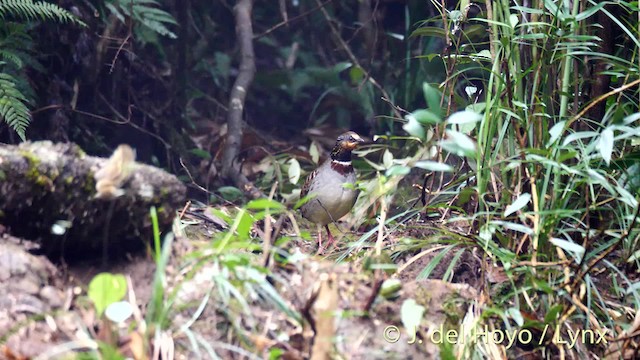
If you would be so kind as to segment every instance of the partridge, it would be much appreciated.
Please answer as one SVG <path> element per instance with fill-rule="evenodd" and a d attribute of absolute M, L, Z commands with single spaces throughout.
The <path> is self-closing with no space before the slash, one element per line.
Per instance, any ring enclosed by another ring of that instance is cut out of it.
<path fill-rule="evenodd" d="M 311 173 L 307 178 L 301 190 L 301 198 L 310 195 L 308 201 L 300 207 L 302 216 L 317 225 L 318 233 L 318 253 L 323 252 L 322 243 L 321 226 L 325 227 L 328 238 L 327 247 L 335 241 L 329 229 L 328 224 L 336 221 L 348 213 L 354 205 L 359 191 L 353 188 L 356 181 L 356 175 L 351 160 L 353 150 L 364 141 L 360 136 L 352 131 L 342 134 L 338 137 L 331 153 L 331 157 Z"/>

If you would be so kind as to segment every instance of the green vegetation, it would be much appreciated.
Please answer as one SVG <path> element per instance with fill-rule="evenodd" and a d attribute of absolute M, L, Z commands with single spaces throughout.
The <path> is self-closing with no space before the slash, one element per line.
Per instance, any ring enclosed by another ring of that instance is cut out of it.
<path fill-rule="evenodd" d="M 33 101 L 33 91 L 24 73 L 27 67 L 44 70 L 39 62 L 34 58 L 33 47 L 33 40 L 29 34 L 30 30 L 40 21 L 51 21 L 59 23 L 73 23 L 80 25 L 85 25 L 69 12 L 54 4 L 43 2 L 34 2 L 30 0 L 11 0 L 0 3 L 0 17 L 3 21 L 0 25 L 0 118 L 16 131 L 22 140 L 25 140 L 26 129 L 31 120 L 28 108 L 28 104 Z"/>
<path fill-rule="evenodd" d="M 355 153 L 361 194 L 350 218 L 338 249 L 324 260 L 336 267 L 350 266 L 382 289 L 382 296 L 373 295 L 369 308 L 350 309 L 349 317 L 366 319 L 375 301 L 394 301 L 408 281 L 398 281 L 410 264 L 420 264 L 411 281 L 437 278 L 477 289 L 473 311 L 461 312 L 456 298 L 442 306 L 449 315 L 446 326 L 532 331 L 541 343 L 524 349 L 541 358 L 578 357 L 585 350 L 594 358 L 610 353 L 625 357 L 613 341 L 636 334 L 632 325 L 640 305 L 637 273 L 640 269 L 640 31 L 638 2 L 553 1 L 359 2 L 286 1 L 255 7 L 252 13 L 257 72 L 244 105 L 243 171 L 269 197 L 251 201 L 243 190 L 219 179 L 219 167 L 227 130 L 228 94 L 239 70 L 232 2 L 189 1 L 172 7 L 148 0 L 91 1 L 95 18 L 86 26 L 103 35 L 88 55 L 77 50 L 76 71 L 60 67 L 57 110 L 76 122 L 65 135 L 85 148 L 103 151 L 122 141 L 116 136 L 124 127 L 150 154 L 144 159 L 180 173 L 200 194 L 208 228 L 200 233 L 199 222 L 178 218 L 173 233 L 162 239 L 155 217 L 153 249 L 149 251 L 156 265 L 150 301 L 144 312 L 144 326 L 129 330 L 145 336 L 144 350 L 163 342 L 170 333 L 193 353 L 221 359 L 220 349 L 240 355 L 277 358 L 291 339 L 283 332 L 264 328 L 252 310 L 257 304 L 286 319 L 276 325 L 304 328 L 309 323 L 303 299 L 283 295 L 289 286 L 276 267 L 301 271 L 312 232 L 294 210 L 305 176 L 320 163 L 322 144 L 300 134 L 312 127 L 326 139 L 334 128 L 352 128 L 368 134 L 376 141 Z M 30 79 L 53 79 L 41 58 L 39 42 L 32 35 L 42 20 L 85 24 L 57 5 L 28 1 L 6 1 L 0 4 L 0 32 L 0 116 L 23 139 L 32 119 L 28 110 L 37 104 L 46 110 L 52 100 L 43 88 L 31 87 Z M 430 296 L 420 289 L 402 300 L 397 322 L 408 328 L 422 327 Z M 471 341 L 460 347 L 442 345 L 442 358 L 490 358 L 495 354 L 518 355 L 504 343 L 491 346 Z M 568 346 L 569 328 L 606 333 L 608 342 Z M 211 303 L 219 321 L 207 328 L 198 323 Z M 203 287 L 199 298 L 179 301 L 192 284 Z M 177 239 L 191 242 L 189 251 L 172 258 Z M 253 355 L 257 334 L 271 341 Z M 202 333 L 208 331 L 227 341 L 212 345 Z M 99 315 L 108 306 L 90 294 Z M 171 320 L 187 312 L 189 318 L 179 326 Z M 473 274 L 472 282 L 460 276 L 463 267 Z M 206 286 L 196 282 L 201 273 L 208 274 Z"/>

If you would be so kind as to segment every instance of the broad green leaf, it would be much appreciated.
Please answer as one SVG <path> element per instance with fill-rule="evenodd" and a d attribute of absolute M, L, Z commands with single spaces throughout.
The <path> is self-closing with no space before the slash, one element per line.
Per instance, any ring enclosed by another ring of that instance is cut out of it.
<path fill-rule="evenodd" d="M 519 23 L 519 19 L 518 15 L 514 14 L 511 14 L 509 18 L 510 24 L 512 29 L 515 29 L 516 25 Z"/>
<path fill-rule="evenodd" d="M 128 319 L 133 313 L 133 306 L 127 301 L 119 301 L 112 303 L 106 308 L 105 312 L 105 316 L 110 320 L 115 323 L 121 323 Z"/>
<path fill-rule="evenodd" d="M 362 68 L 357 66 L 352 66 L 349 70 L 349 74 L 350 80 L 352 85 L 356 85 L 362 82 L 362 81 L 364 77 L 364 72 Z"/>
<path fill-rule="evenodd" d="M 394 165 L 387 169 L 386 174 L 384 175 L 388 177 L 396 175 L 405 175 L 409 174 L 411 169 L 409 167 L 401 165 Z"/>
<path fill-rule="evenodd" d="M 580 262 L 585 252 L 585 248 L 581 245 L 565 240 L 557 238 L 550 238 L 550 242 L 556 246 L 570 253 L 574 256 L 577 263 L 581 263 Z"/>
<path fill-rule="evenodd" d="M 196 148 L 195 148 L 188 151 L 192 154 L 203 159 L 204 159 L 208 160 L 211 159 L 211 155 L 209 152 L 202 149 Z"/>
<path fill-rule="evenodd" d="M 384 281 L 381 287 L 380 294 L 383 298 L 388 299 L 393 298 L 397 296 L 402 287 L 402 282 L 398 279 L 391 278 Z"/>
<path fill-rule="evenodd" d="M 218 188 L 218 192 L 221 194 L 224 199 L 232 202 L 239 199 L 243 197 L 243 195 L 242 191 L 235 187 L 231 186 L 225 186 Z"/>
<path fill-rule="evenodd" d="M 512 307 L 508 309 L 507 308 L 507 312 L 514 321 L 520 327 L 524 324 L 524 320 L 522 314 L 519 309 L 515 308 L 516 307 Z"/>
<path fill-rule="evenodd" d="M 432 111 L 424 109 L 419 109 L 406 116 L 408 117 L 411 116 L 415 118 L 418 122 L 424 125 L 433 125 L 442 122 L 441 117 Z"/>
<path fill-rule="evenodd" d="M 578 22 L 582 21 L 587 18 L 593 15 L 602 9 L 607 3 L 608 2 L 600 2 L 599 4 L 591 6 L 585 7 L 588 9 L 583 12 L 578 14 L 577 15 L 575 19 Z"/>
<path fill-rule="evenodd" d="M 603 130 L 599 140 L 598 148 L 602 157 L 607 165 L 610 163 L 613 150 L 614 140 L 614 133 L 609 127 Z"/>
<path fill-rule="evenodd" d="M 550 136 L 549 140 L 547 144 L 547 147 L 549 147 L 556 142 L 556 140 L 560 137 L 563 132 L 566 121 L 561 121 L 554 125 L 549 131 Z"/>
<path fill-rule="evenodd" d="M 467 157 L 474 158 L 476 154 L 476 147 L 475 143 L 471 138 L 464 134 L 454 131 L 446 131 L 447 139 L 440 142 L 441 146 L 446 150 L 456 155 L 463 157 Z"/>
<path fill-rule="evenodd" d="M 247 209 L 257 210 L 276 209 L 280 209 L 284 208 L 284 205 L 279 202 L 274 200 L 270 200 L 265 198 L 260 198 L 262 199 L 258 199 L 250 201 L 246 206 Z"/>
<path fill-rule="evenodd" d="M 628 125 L 640 119 L 640 112 L 639 112 L 628 116 L 623 119 L 623 123 L 626 125 Z"/>
<path fill-rule="evenodd" d="M 113 303 L 123 299 L 127 290 L 126 280 L 124 276 L 120 274 L 113 274 L 104 272 L 97 275 L 90 282 L 88 289 L 88 295 L 95 307 L 97 316 L 100 317 L 108 306 Z"/>
<path fill-rule="evenodd" d="M 460 111 L 453 114 L 446 120 L 447 124 L 458 124 L 458 125 L 478 122 L 482 120 L 482 116 L 480 114 L 467 110 L 463 110 L 465 111 Z"/>
<path fill-rule="evenodd" d="M 439 27 L 420 27 L 412 32 L 410 36 L 412 37 L 417 36 L 422 36 L 439 37 L 444 38 L 445 36 L 445 30 Z"/>
<path fill-rule="evenodd" d="M 514 213 L 522 208 L 528 204 L 531 199 L 531 195 L 528 193 L 523 193 L 515 199 L 513 203 L 511 205 L 507 206 L 504 213 L 504 217 L 507 217 L 513 213 Z"/>
<path fill-rule="evenodd" d="M 309 153 L 313 162 L 316 164 L 320 163 L 319 162 L 320 154 L 317 142 L 313 140 L 309 148 Z"/>
<path fill-rule="evenodd" d="M 295 158 L 291 158 L 288 162 L 289 164 L 288 171 L 288 175 L 289 181 L 293 184 L 297 184 L 300 178 L 301 172 L 301 168 L 299 163 Z"/>
<path fill-rule="evenodd" d="M 498 225 L 499 225 L 508 230 L 519 232 L 524 234 L 531 235 L 534 233 L 532 229 L 527 226 L 522 224 L 498 220 L 491 221 L 491 224 Z"/>
<path fill-rule="evenodd" d="M 563 142 L 562 147 L 563 145 L 563 147 L 576 140 L 582 139 L 585 138 L 590 138 L 594 137 L 598 135 L 598 133 L 593 131 L 585 131 L 583 132 L 578 132 L 568 135 Z"/>
<path fill-rule="evenodd" d="M 424 160 L 416 162 L 414 166 L 423 169 L 430 171 L 445 172 L 453 172 L 454 168 L 448 164 L 443 163 L 434 161 L 427 160 Z"/>
<path fill-rule="evenodd" d="M 403 125 L 403 130 L 404 130 L 409 134 L 418 138 L 423 139 L 424 139 L 425 135 L 425 131 L 423 126 L 419 123 L 415 117 L 410 114 L 405 117 L 407 121 L 408 122 Z"/>
<path fill-rule="evenodd" d="M 390 168 L 393 164 L 393 160 L 394 158 L 392 153 L 387 149 L 386 149 L 383 155 L 383 164 L 386 169 Z"/>
<path fill-rule="evenodd" d="M 439 120 L 441 116 L 441 108 L 440 103 L 442 96 L 440 92 L 436 88 L 432 86 L 428 83 L 424 82 L 423 85 L 423 92 L 428 108 L 432 113 L 436 115 Z M 419 118 L 418 121 L 422 122 Z"/>
<path fill-rule="evenodd" d="M 415 336 L 416 331 L 420 325 L 425 309 L 422 305 L 417 304 L 415 300 L 410 298 L 404 301 L 401 307 L 401 320 L 406 330 L 410 335 L 411 337 Z"/>
<path fill-rule="evenodd" d="M 545 315 L 544 320 L 546 324 L 554 323 L 557 319 L 559 315 L 564 308 L 563 304 L 558 304 L 553 306 L 549 309 Z"/>

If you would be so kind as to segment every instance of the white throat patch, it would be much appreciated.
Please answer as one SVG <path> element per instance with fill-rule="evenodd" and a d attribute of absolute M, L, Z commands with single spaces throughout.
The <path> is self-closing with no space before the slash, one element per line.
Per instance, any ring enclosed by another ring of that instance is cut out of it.
<path fill-rule="evenodd" d="M 344 161 L 332 160 L 333 163 L 343 166 L 349 166 L 351 165 L 351 161 Z"/>

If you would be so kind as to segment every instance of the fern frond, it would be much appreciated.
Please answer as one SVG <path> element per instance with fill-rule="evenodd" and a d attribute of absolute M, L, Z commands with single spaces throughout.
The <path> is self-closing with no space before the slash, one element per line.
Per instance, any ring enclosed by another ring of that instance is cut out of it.
<path fill-rule="evenodd" d="M 26 65 L 32 64 L 37 61 L 30 54 L 33 44 L 31 38 L 26 31 L 26 25 L 8 22 L 0 25 L 0 60 L 17 69 L 21 69 Z"/>
<path fill-rule="evenodd" d="M 25 135 L 26 129 L 32 119 L 26 104 L 28 99 L 16 88 L 16 79 L 11 75 L 4 73 L 0 73 L 0 117 L 13 129 L 14 129 L 23 141 L 26 139 Z"/>
<path fill-rule="evenodd" d="M 110 3 L 106 3 L 107 8 L 121 21 L 125 22 L 124 15 L 130 17 L 145 27 L 160 35 L 175 39 L 178 36 L 165 25 L 177 25 L 177 22 L 172 15 L 165 11 L 154 7 L 159 5 L 158 1 L 150 0 L 115 0 Z"/>
<path fill-rule="evenodd" d="M 29 20 L 34 20 L 38 19 L 47 20 L 51 20 L 63 23 L 72 23 L 84 26 L 87 26 L 71 13 L 55 4 L 44 2 L 43 1 L 33 2 L 33 0 L 3 0 L 0 4 L 0 18 L 5 19 L 10 16 L 11 17 Z"/>

